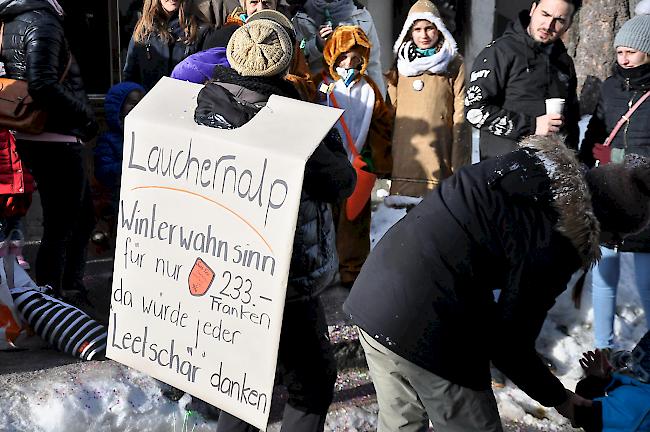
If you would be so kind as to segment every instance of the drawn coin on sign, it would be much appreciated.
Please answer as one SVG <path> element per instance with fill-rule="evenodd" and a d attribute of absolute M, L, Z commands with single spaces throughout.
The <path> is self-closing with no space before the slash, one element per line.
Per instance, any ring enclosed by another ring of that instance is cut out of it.
<path fill-rule="evenodd" d="M 203 296 L 209 289 L 215 277 L 215 273 L 201 258 L 197 258 L 188 278 L 189 291 L 194 296 Z"/>

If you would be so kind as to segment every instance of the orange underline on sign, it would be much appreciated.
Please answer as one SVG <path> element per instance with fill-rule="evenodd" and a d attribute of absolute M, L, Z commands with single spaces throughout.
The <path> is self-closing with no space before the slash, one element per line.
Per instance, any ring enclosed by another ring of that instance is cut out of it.
<path fill-rule="evenodd" d="M 201 194 L 196 193 L 188 190 L 177 188 L 161 186 L 138 186 L 131 189 L 131 191 L 142 189 L 159 189 L 168 190 L 176 192 L 180 192 L 201 198 L 218 206 L 229 212 L 242 221 L 250 228 L 255 232 L 257 236 L 261 239 L 268 248 L 273 255 L 274 253 L 270 245 L 260 232 L 249 222 L 243 217 L 233 210 L 222 204 L 216 201 Z"/>

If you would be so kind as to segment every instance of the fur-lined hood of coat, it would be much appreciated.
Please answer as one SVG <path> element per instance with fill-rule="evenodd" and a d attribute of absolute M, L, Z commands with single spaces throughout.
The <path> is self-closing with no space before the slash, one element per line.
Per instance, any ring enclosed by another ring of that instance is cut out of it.
<path fill-rule="evenodd" d="M 562 138 L 555 136 L 549 137 L 531 136 L 520 141 L 520 146 L 525 149 L 531 149 L 535 151 L 535 156 L 543 166 L 546 171 L 551 182 L 552 204 L 560 216 L 555 229 L 569 239 L 578 252 L 585 269 L 593 265 L 600 257 L 599 241 L 600 235 L 600 225 L 593 211 L 590 193 L 579 163 L 574 152 L 565 146 Z"/>

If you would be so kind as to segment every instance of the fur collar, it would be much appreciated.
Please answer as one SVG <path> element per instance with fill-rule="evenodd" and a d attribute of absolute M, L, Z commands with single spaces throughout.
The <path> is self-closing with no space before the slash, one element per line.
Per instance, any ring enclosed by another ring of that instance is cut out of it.
<path fill-rule="evenodd" d="M 550 137 L 530 136 L 520 142 L 521 147 L 535 150 L 535 156 L 543 166 L 550 179 L 553 196 L 552 204 L 560 216 L 555 229 L 569 239 L 579 253 L 584 269 L 590 268 L 600 257 L 599 241 L 600 237 L 600 225 L 594 214 L 591 201 L 591 195 L 574 152 L 565 146 L 562 138 L 555 136 Z"/>

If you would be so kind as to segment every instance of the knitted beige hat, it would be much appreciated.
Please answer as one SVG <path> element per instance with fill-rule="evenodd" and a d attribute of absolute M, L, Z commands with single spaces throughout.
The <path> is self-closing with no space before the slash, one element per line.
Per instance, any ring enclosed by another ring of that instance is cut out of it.
<path fill-rule="evenodd" d="M 276 22 L 266 19 L 258 19 L 246 24 L 235 31 L 230 39 L 226 49 L 227 59 L 233 69 L 243 76 L 268 76 L 279 75 L 287 70 L 292 60 L 293 48 L 290 37 L 286 30 Z"/>

